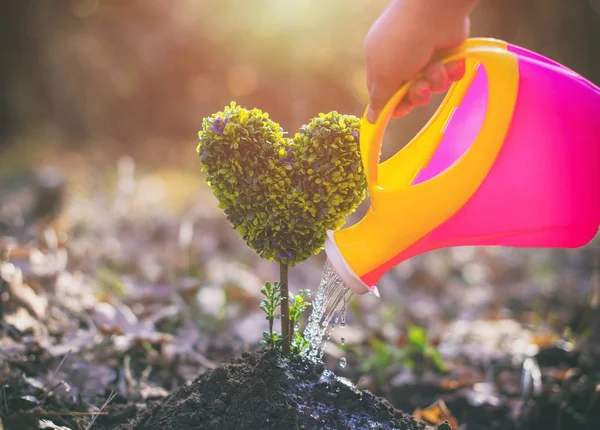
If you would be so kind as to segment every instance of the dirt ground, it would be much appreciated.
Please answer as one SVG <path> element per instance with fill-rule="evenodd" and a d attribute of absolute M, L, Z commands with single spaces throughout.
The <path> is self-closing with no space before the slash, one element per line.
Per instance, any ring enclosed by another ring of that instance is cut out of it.
<path fill-rule="evenodd" d="M 23 429 L 152 428 L 242 428 L 239 413 L 228 401 L 253 413 L 250 424 L 273 416 L 285 423 L 305 424 L 305 428 L 416 428 L 423 424 L 444 428 L 446 420 L 454 429 L 596 429 L 600 418 L 600 356 L 594 328 L 597 323 L 594 272 L 599 246 L 598 238 L 589 245 L 577 250 L 525 250 L 490 248 L 466 248 L 438 251 L 416 258 L 390 271 L 380 282 L 381 301 L 367 295 L 350 299 L 346 329 L 336 329 L 326 349 L 325 366 L 357 388 L 329 381 L 320 399 L 316 392 L 323 372 L 297 364 L 279 365 L 281 358 L 272 352 L 260 352 L 258 343 L 268 325 L 258 308 L 260 285 L 276 279 L 278 266 L 258 258 L 242 242 L 219 211 L 198 170 L 143 169 L 125 157 L 116 165 L 97 173 L 76 160 L 65 160 L 58 170 L 25 172 L 2 181 L 0 200 L 0 429 Z M 322 254 L 290 270 L 290 289 L 316 288 L 325 262 Z M 363 427 L 360 420 L 365 409 L 378 416 L 384 427 Z M 305 378 L 315 384 L 307 393 L 296 381 L 286 386 L 281 377 L 292 368 L 292 380 Z M 259 400 L 272 393 L 271 399 L 288 399 L 289 410 L 274 401 L 261 408 Z M 315 405 L 333 405 L 345 413 L 336 415 L 325 409 L 314 419 Z M 221 382 L 233 379 L 238 389 L 226 384 L 220 399 Z"/>

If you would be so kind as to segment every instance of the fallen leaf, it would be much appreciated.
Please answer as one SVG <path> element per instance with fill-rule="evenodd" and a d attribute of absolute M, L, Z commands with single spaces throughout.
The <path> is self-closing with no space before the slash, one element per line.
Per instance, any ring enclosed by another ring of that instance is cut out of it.
<path fill-rule="evenodd" d="M 541 333 L 534 333 L 530 339 L 530 343 L 537 346 L 541 349 L 549 347 L 555 345 L 559 338 L 556 334 L 547 332 Z"/>
<path fill-rule="evenodd" d="M 38 424 L 40 429 L 44 429 L 63 430 L 69 430 L 69 427 L 59 426 L 55 424 L 51 421 L 49 420 L 41 419 Z"/>
<path fill-rule="evenodd" d="M 3 262 L 0 265 L 0 275 L 8 284 L 11 296 L 21 304 L 38 319 L 41 320 L 45 318 L 48 301 L 46 297 L 36 294 L 34 290 L 24 283 L 22 270 L 11 263 Z"/>
<path fill-rule="evenodd" d="M 439 400 L 424 409 L 416 409 L 413 414 L 413 417 L 418 420 L 424 421 L 431 425 L 439 425 L 447 421 L 453 429 L 459 429 L 459 424 L 457 419 L 453 417 L 450 411 L 443 400 Z"/>

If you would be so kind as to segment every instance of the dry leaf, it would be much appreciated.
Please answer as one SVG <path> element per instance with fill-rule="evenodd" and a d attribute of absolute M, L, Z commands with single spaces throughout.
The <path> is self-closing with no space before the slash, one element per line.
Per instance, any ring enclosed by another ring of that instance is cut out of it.
<path fill-rule="evenodd" d="M 425 422 L 431 425 L 439 425 L 447 421 L 453 429 L 459 429 L 459 422 L 453 416 L 443 400 L 439 400 L 424 409 L 416 409 L 413 414 L 414 418 Z"/>
<path fill-rule="evenodd" d="M 11 296 L 24 306 L 31 313 L 39 320 L 43 320 L 45 318 L 48 301 L 46 297 L 36 294 L 34 290 L 24 283 L 22 270 L 11 263 L 3 262 L 0 265 L 0 275 L 8 284 Z"/>
<path fill-rule="evenodd" d="M 556 334 L 552 333 L 544 332 L 542 333 L 534 333 L 530 339 L 530 343 L 537 346 L 541 349 L 549 347 L 555 345 L 559 338 Z"/>

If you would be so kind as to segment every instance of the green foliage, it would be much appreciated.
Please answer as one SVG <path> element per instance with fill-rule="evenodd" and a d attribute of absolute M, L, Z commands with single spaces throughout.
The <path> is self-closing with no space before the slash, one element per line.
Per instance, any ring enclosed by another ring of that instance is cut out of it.
<path fill-rule="evenodd" d="M 407 331 L 408 344 L 402 348 L 398 348 L 385 342 L 375 339 L 370 340 L 370 344 L 372 351 L 371 355 L 362 360 L 361 365 L 361 372 L 368 373 L 374 372 L 380 381 L 386 377 L 385 373 L 394 363 L 400 363 L 404 366 L 411 369 L 415 369 L 416 362 L 421 362 L 424 358 L 428 358 L 439 373 L 444 373 L 448 371 L 438 350 L 430 344 L 427 332 L 424 328 L 408 324 Z"/>
<path fill-rule="evenodd" d="M 296 330 L 298 320 L 301 314 L 311 305 L 306 299 L 310 298 L 311 293 L 309 289 L 303 289 L 298 291 L 299 294 L 289 293 L 289 302 L 290 306 L 289 313 L 290 335 L 291 339 L 291 348 L 292 352 L 299 354 L 310 345 L 304 338 L 300 332 Z"/>
<path fill-rule="evenodd" d="M 300 354 L 304 351 L 309 348 L 310 344 L 303 336 L 299 331 L 295 331 L 292 337 L 291 348 L 292 353 L 299 355 Z"/>
<path fill-rule="evenodd" d="M 447 372 L 447 369 L 439 352 L 435 347 L 430 344 L 427 332 L 425 328 L 412 325 L 409 324 L 407 328 L 408 332 L 408 338 L 409 342 L 407 346 L 402 349 L 405 358 L 404 363 L 407 367 L 414 368 L 414 364 L 413 357 L 426 357 L 430 359 L 438 371 L 442 373 Z"/>
<path fill-rule="evenodd" d="M 278 282 L 274 282 L 272 285 L 270 282 L 266 282 L 265 286 L 261 289 L 261 293 L 265 296 L 265 299 L 261 300 L 259 307 L 266 315 L 267 320 L 271 321 L 278 317 L 275 313 L 276 309 L 281 303 L 281 299 L 280 286 Z"/>
<path fill-rule="evenodd" d="M 281 335 L 273 332 L 273 322 L 275 318 L 280 318 L 280 314 L 275 313 L 278 306 L 280 306 L 282 301 L 281 292 L 281 285 L 275 281 L 273 284 L 267 282 L 260 292 L 266 297 L 260 303 L 259 308 L 266 314 L 266 318 L 269 322 L 269 332 L 263 332 L 263 339 L 259 342 L 262 344 L 267 344 L 273 346 L 277 346 L 281 341 Z"/>
<path fill-rule="evenodd" d="M 303 312 L 311 305 L 306 299 L 310 298 L 311 293 L 309 289 L 303 289 L 298 291 L 299 294 L 289 293 L 290 312 L 289 316 L 290 320 L 290 324 L 295 324 L 298 319 Z"/>
<path fill-rule="evenodd" d="M 269 322 L 269 331 L 263 331 L 263 337 L 260 341 L 261 344 L 281 348 L 283 341 L 282 337 L 280 333 L 273 332 L 273 321 L 280 318 L 281 314 L 276 313 L 277 308 L 281 305 L 281 283 L 275 282 L 273 283 L 267 282 L 260 292 L 266 297 L 261 302 L 259 306 L 262 311 L 266 314 L 266 318 Z M 291 341 L 291 352 L 298 354 L 308 347 L 308 343 L 299 331 L 294 331 L 300 316 L 311 304 L 307 300 L 310 296 L 310 290 L 309 289 L 299 290 L 297 294 L 289 292 L 289 301 L 290 305 L 289 314 L 290 333 Z"/>
<path fill-rule="evenodd" d="M 232 103 L 223 110 L 204 119 L 197 149 L 207 181 L 232 225 L 241 235 L 248 245 L 264 258 L 292 266 L 319 252 L 326 239 L 326 231 L 338 229 L 366 196 L 366 181 L 359 151 L 360 118 L 335 112 L 320 114 L 291 138 L 285 137 L 281 127 L 259 109 L 248 110 Z"/>
<path fill-rule="evenodd" d="M 273 332 L 269 333 L 268 331 L 263 331 L 263 339 L 260 340 L 260 343 L 264 345 L 269 345 L 275 347 L 280 347 L 282 342 L 282 339 L 281 334 Z"/>

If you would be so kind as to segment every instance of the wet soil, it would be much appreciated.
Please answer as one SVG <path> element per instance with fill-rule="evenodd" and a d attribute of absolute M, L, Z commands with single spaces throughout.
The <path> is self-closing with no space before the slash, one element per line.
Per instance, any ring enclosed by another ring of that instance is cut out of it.
<path fill-rule="evenodd" d="M 384 399 L 374 396 L 371 392 L 358 390 L 348 381 L 338 377 L 322 366 L 311 364 L 297 358 L 286 358 L 276 350 L 268 349 L 245 354 L 241 357 L 207 372 L 190 385 L 181 388 L 163 402 L 145 410 L 131 423 L 119 428 L 123 430 L 209 429 L 382 429 L 422 430 L 436 428 L 440 430 L 451 430 L 448 424 L 431 427 L 394 408 Z"/>

